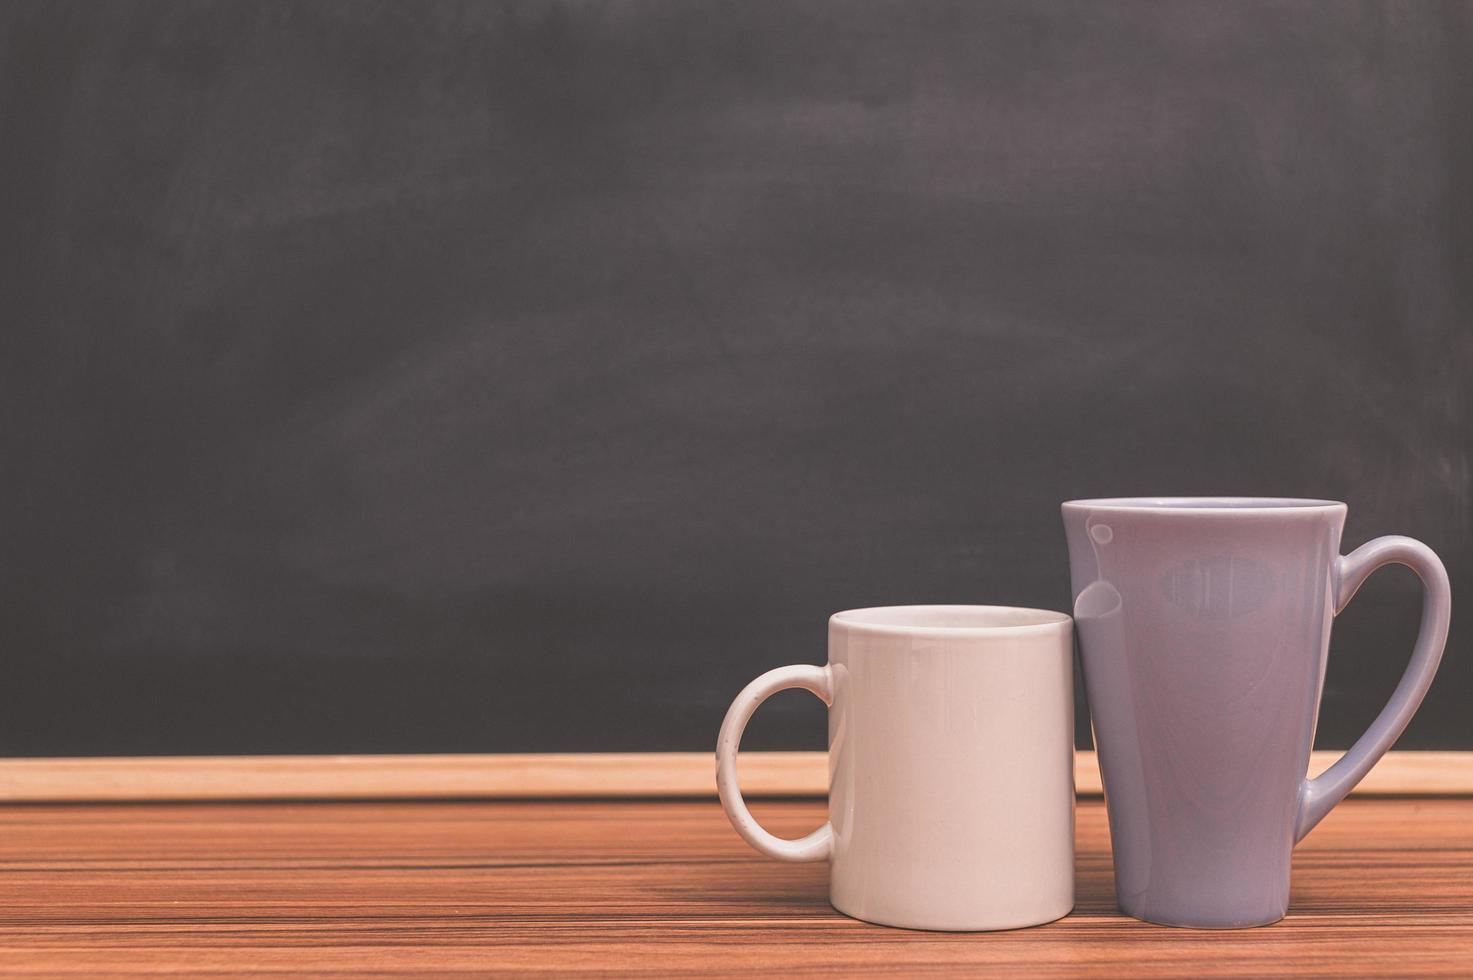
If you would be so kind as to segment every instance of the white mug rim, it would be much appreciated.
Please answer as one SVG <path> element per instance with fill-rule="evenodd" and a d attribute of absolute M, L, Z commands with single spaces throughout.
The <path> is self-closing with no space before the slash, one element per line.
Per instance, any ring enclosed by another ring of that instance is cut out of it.
<path fill-rule="evenodd" d="M 943 636 L 954 637 L 1015 636 L 1033 633 L 1049 633 L 1072 628 L 1072 617 L 1057 611 L 1023 607 L 963 604 L 915 604 L 865 607 L 837 612 L 830 617 L 830 626 L 858 632 L 896 636 Z M 975 622 L 957 622 L 969 619 Z"/>

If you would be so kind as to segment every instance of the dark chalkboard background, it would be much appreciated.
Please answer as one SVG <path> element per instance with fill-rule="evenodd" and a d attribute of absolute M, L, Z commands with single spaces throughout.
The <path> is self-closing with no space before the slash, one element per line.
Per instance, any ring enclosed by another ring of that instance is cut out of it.
<path fill-rule="evenodd" d="M 11 754 L 710 749 L 722 712 L 741 684 L 770 665 L 821 660 L 828 612 L 884 602 L 977 601 L 1068 608 L 1067 566 L 1057 504 L 1068 497 L 1141 493 L 1313 494 L 1351 502 L 1347 546 L 1393 531 L 1421 537 L 1444 556 L 1458 591 L 1473 575 L 1473 3 L 1105 4 L 846 2 L 44 2 L 0 5 L 0 751 Z M 1420 612 L 1415 579 L 1396 570 L 1377 575 L 1337 624 L 1318 744 L 1345 747 L 1378 711 L 1404 666 Z M 1458 614 L 1441 676 L 1401 747 L 1473 747 L 1473 663 Z M 790 693 L 757 717 L 748 747 L 821 747 L 821 706 Z"/>

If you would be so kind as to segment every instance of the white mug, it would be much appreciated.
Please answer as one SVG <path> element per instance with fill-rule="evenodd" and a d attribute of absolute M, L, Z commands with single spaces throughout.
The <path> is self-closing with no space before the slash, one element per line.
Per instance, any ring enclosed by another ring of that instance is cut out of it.
<path fill-rule="evenodd" d="M 737 832 L 760 853 L 786 861 L 830 861 L 830 902 L 840 913 L 879 924 L 929 930 L 997 930 L 1040 924 L 1060 918 L 1073 909 L 1074 855 L 1072 620 L 1060 612 L 991 606 L 895 606 L 845 611 L 830 617 L 828 666 L 792 665 L 767 672 L 741 691 L 725 717 L 717 743 L 717 783 L 723 807 Z M 829 822 L 799 840 L 778 839 L 758 825 L 741 797 L 735 768 L 741 734 L 756 708 L 770 695 L 788 688 L 807 688 L 829 705 Z"/>

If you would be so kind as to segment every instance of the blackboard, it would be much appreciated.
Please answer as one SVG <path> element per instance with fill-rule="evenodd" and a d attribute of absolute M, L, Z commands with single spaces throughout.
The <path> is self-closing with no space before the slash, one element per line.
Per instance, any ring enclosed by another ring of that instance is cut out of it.
<path fill-rule="evenodd" d="M 60 2 L 0 5 L 0 751 L 12 755 L 500 751 L 709 750 L 729 698 L 765 667 L 823 660 L 826 615 L 863 604 L 938 601 L 1069 607 L 1060 500 L 1135 493 L 1305 495 L 1349 501 L 1348 547 L 1383 532 L 1416 535 L 1445 557 L 1457 593 L 1473 575 L 1473 4 L 729 2 Z M 1380 572 L 1337 624 L 1318 745 L 1343 748 L 1365 727 L 1395 685 L 1415 634 L 1420 602 L 1410 573 Z M 1458 609 L 1443 671 L 1401 748 L 1472 748 L 1473 664 Z M 749 748 L 821 748 L 822 707 L 797 692 L 779 697 L 753 722 Z"/>

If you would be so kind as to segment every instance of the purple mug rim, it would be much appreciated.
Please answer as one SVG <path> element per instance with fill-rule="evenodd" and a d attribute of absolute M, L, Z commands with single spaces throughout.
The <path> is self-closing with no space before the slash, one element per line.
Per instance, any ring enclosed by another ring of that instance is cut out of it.
<path fill-rule="evenodd" d="M 1117 497 L 1082 499 L 1064 502 L 1061 507 L 1103 512 L 1131 513 L 1220 514 L 1252 514 L 1298 512 L 1323 512 L 1348 509 L 1346 503 L 1325 499 L 1309 498 L 1218 496 L 1203 497 L 1183 496 L 1157 496 L 1153 497 Z"/>

